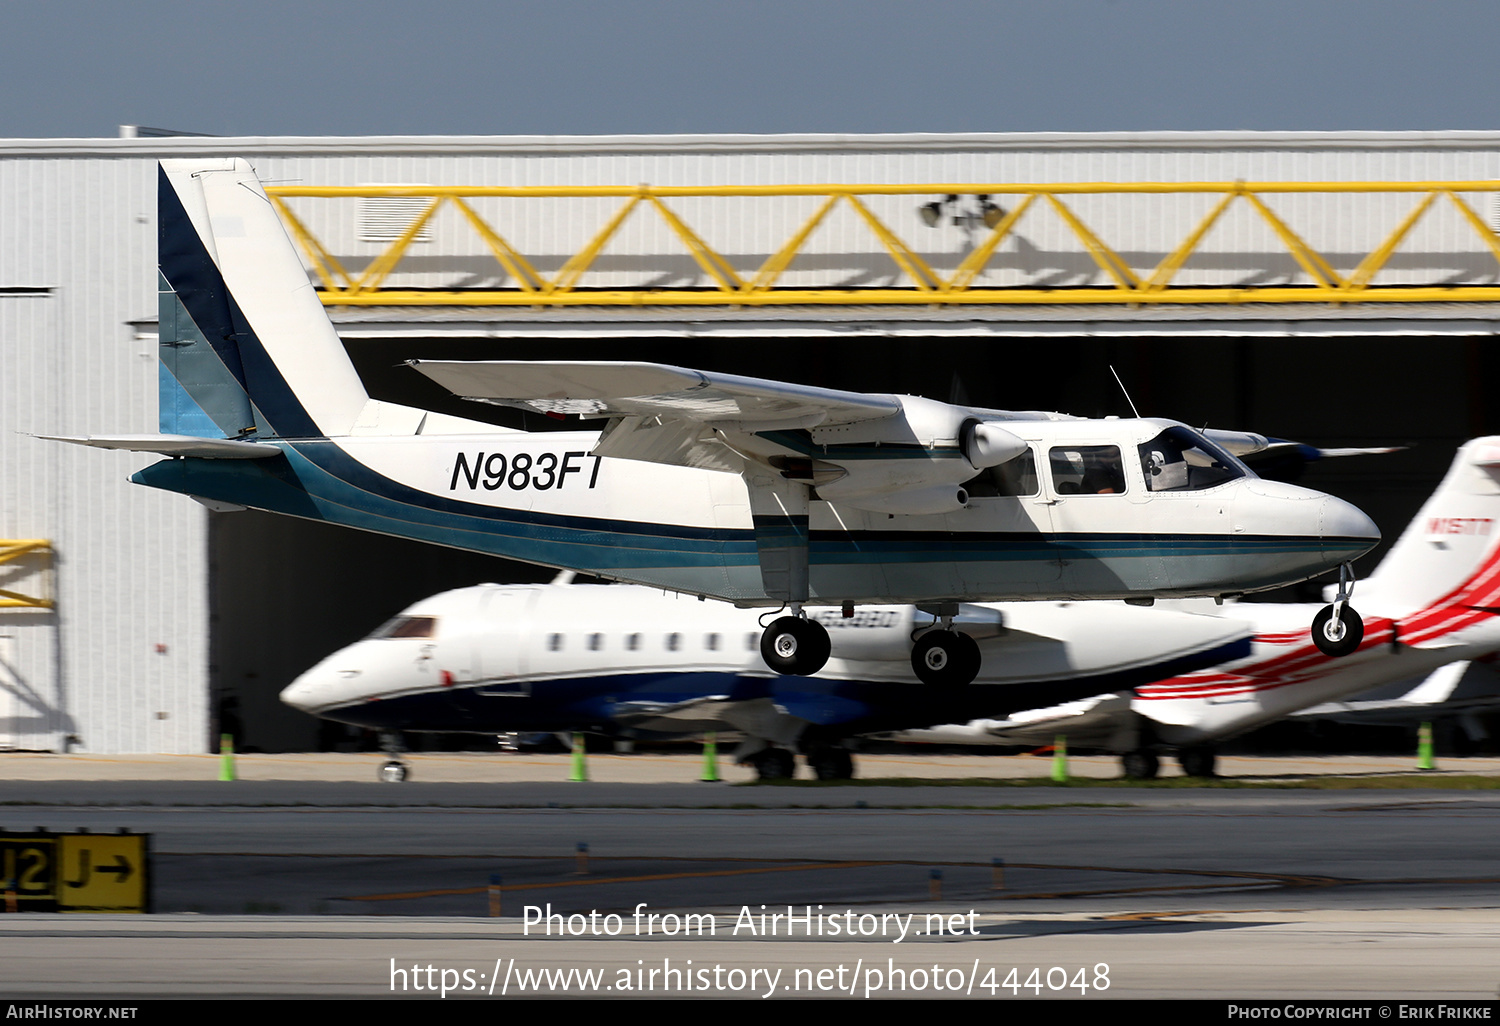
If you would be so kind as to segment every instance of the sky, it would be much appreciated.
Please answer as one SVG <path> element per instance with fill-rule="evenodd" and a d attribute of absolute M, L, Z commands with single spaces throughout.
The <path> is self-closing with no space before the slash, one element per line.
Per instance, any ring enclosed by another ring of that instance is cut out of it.
<path fill-rule="evenodd" d="M 1476 0 L 1029 0 L 737 0 L 548 0 L 544 2 L 273 0 L 231 4 L 210 0 L 0 0 L 0 137 L 100 137 L 132 124 L 217 135 L 475 135 L 1233 130 L 1500 130 L 1493 6 Z"/>

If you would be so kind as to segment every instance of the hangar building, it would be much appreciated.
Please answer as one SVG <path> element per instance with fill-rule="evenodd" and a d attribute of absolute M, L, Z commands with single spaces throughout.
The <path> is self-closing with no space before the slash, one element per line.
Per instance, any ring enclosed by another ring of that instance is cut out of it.
<path fill-rule="evenodd" d="M 409 357 L 647 359 L 860 390 L 909 392 L 1003 408 L 1058 409 L 1091 416 L 1129 412 L 1108 368 L 1118 369 L 1142 412 L 1332 445 L 1411 444 L 1398 456 L 1318 464 L 1306 481 L 1363 505 L 1393 538 L 1466 437 L 1500 429 L 1493 336 L 1500 321 L 1500 244 L 1495 240 L 1500 133 L 1170 133 L 1118 135 L 208 138 L 123 132 L 119 139 L 0 140 L 0 749 L 202 753 L 227 728 L 248 748 L 307 751 L 339 740 L 274 698 L 295 673 L 427 593 L 486 580 L 546 580 L 548 570 L 249 512 L 218 513 L 126 482 L 150 457 L 64 446 L 34 436 L 156 430 L 155 165 L 162 157 L 245 156 L 273 190 L 372 395 L 453 408 L 401 362 Z"/>

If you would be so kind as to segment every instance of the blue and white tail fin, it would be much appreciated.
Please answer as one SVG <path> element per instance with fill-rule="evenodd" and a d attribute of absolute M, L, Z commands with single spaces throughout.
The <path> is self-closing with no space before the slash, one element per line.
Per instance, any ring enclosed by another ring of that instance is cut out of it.
<path fill-rule="evenodd" d="M 1496 575 L 1500 534 L 1500 436 L 1474 438 L 1460 448 L 1444 479 L 1368 580 L 1358 586 L 1353 604 L 1359 609 L 1397 617 L 1438 604 L 1469 601 L 1468 595 Z"/>
<path fill-rule="evenodd" d="M 159 179 L 159 229 L 161 384 L 161 431 L 165 434 L 242 439 L 335 436 L 349 434 L 371 402 L 321 304 L 290 238 L 247 161 L 237 159 L 162 161 Z"/>

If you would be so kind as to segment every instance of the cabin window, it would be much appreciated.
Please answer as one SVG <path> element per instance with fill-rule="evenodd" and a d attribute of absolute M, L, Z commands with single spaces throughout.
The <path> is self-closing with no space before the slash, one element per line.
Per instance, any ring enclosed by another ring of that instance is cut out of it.
<path fill-rule="evenodd" d="M 556 652 L 561 651 L 563 647 L 563 634 L 559 633 L 550 633 L 548 639 L 548 647 L 549 651 Z"/>
<path fill-rule="evenodd" d="M 705 636 L 705 648 L 709 651 L 718 651 L 720 644 L 720 635 L 716 633 L 711 633 Z"/>
<path fill-rule="evenodd" d="M 671 633 L 666 635 L 665 642 L 666 649 L 673 652 L 678 651 L 680 645 L 681 635 L 677 633 Z"/>
<path fill-rule="evenodd" d="M 589 636 L 588 647 L 590 651 L 598 651 L 602 650 L 604 643 L 604 637 L 602 633 L 594 633 Z"/>
<path fill-rule="evenodd" d="M 626 636 L 626 646 L 627 650 L 632 651 L 638 650 L 640 646 L 641 636 L 638 632 Z"/>
<path fill-rule="evenodd" d="M 427 616 L 398 616 L 389 621 L 372 634 L 372 638 L 392 638 L 397 639 L 430 638 L 435 637 L 437 617 Z"/>
<path fill-rule="evenodd" d="M 758 647 L 759 635 L 754 632 L 750 632 L 746 634 L 746 650 L 753 652 L 758 651 Z"/>
<path fill-rule="evenodd" d="M 1050 449 L 1050 465 L 1054 489 L 1058 495 L 1089 495 L 1120 494 L 1126 491 L 1126 483 L 1120 451 L 1116 445 L 1103 446 L 1061 446 Z"/>
<path fill-rule="evenodd" d="M 1150 441 L 1139 446 L 1143 475 L 1149 491 L 1193 491 L 1206 489 L 1246 475 L 1245 468 L 1233 457 L 1202 436 L 1184 427 L 1179 426 L 1168 429 Z"/>

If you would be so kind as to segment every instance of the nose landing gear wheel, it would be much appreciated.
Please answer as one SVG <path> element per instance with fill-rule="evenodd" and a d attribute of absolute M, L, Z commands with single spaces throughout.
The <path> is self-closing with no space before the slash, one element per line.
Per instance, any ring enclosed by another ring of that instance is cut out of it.
<path fill-rule="evenodd" d="M 379 779 L 383 782 L 403 782 L 408 779 L 409 771 L 407 765 L 399 760 L 391 760 L 381 766 L 379 772 Z"/>
<path fill-rule="evenodd" d="M 926 632 L 916 643 L 911 654 L 911 662 L 914 672 L 923 683 L 934 686 L 955 687 L 969 684 L 977 676 L 981 663 L 981 657 L 977 643 L 969 636 L 960 632 L 939 629 Z"/>
<path fill-rule="evenodd" d="M 1323 654 L 1335 658 L 1345 656 L 1355 651 L 1363 640 L 1364 626 L 1361 618 L 1353 609 L 1346 606 L 1341 611 L 1337 621 L 1333 620 L 1334 607 L 1330 605 L 1320 610 L 1313 620 L 1311 632 L 1314 643 Z"/>
<path fill-rule="evenodd" d="M 760 648 L 763 659 L 770 668 L 780 674 L 806 676 L 816 674 L 827 663 L 831 650 L 831 641 L 825 628 L 815 621 L 796 616 L 783 616 L 774 620 L 761 636 Z"/>

